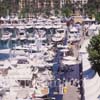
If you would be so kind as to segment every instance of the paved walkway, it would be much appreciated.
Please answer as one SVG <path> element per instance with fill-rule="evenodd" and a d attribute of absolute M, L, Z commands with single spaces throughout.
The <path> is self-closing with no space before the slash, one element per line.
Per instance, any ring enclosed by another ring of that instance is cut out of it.
<path fill-rule="evenodd" d="M 63 100 L 80 100 L 80 96 L 77 88 L 74 86 L 69 85 L 68 88 L 68 92 L 67 93 L 63 95 Z"/>
<path fill-rule="evenodd" d="M 65 94 L 63 94 L 63 100 L 81 100 L 80 96 L 81 98 L 81 96 L 78 89 L 77 88 L 77 87 L 69 85 L 68 86 L 68 92 Z M 70 79 L 72 76 L 72 78 L 80 80 L 79 79 L 79 66 L 77 65 L 73 67 L 71 67 L 75 70 L 73 72 L 69 73 L 67 71 L 66 76 L 68 77 L 66 77 L 67 79 L 70 75 Z M 80 42 L 75 44 L 74 46 L 73 44 L 73 52 L 75 57 L 78 57 L 79 55 L 79 51 L 80 47 L 86 38 L 84 40 L 83 36 Z"/>

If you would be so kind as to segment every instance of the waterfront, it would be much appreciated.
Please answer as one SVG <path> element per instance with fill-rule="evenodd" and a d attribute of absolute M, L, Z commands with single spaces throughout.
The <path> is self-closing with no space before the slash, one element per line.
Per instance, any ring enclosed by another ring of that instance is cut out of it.
<path fill-rule="evenodd" d="M 60 18 L 49 19 L 45 19 L 45 23 L 43 18 L 40 19 L 31 19 L 32 23 L 27 22 L 28 24 L 17 21 L 21 23 L 15 24 L 7 24 L 5 27 L 5 23 L 1 25 L 1 31 L 2 35 L 0 39 L 0 48 L 1 46 L 0 53 L 0 77 L 1 79 L 0 84 L 1 88 L 1 92 L 3 91 L 5 92 L 0 95 L 2 95 L 2 99 L 0 100 L 11 100 L 11 98 L 15 98 L 12 100 L 39 100 L 37 99 L 44 100 L 50 100 L 48 99 L 57 100 L 66 100 L 66 98 L 69 100 L 73 100 L 73 98 L 76 100 L 83 100 L 84 96 L 83 85 L 83 81 L 82 77 L 83 77 L 82 67 L 80 55 L 80 49 L 84 42 L 90 37 L 91 37 L 90 32 L 87 37 L 85 32 L 83 35 L 85 25 L 78 25 L 73 23 L 73 26 L 68 27 L 66 23 L 68 21 L 62 22 Z M 13 28 L 15 30 L 12 32 L 8 30 Z M 17 32 L 14 27 L 15 25 L 17 29 Z M 6 27 L 10 29 L 6 30 Z M 19 95 L 19 89 L 21 93 Z M 36 20 L 35 24 L 34 20 Z M 78 27 L 75 26 L 80 26 Z M 13 96 L 11 95 L 14 94 Z"/>

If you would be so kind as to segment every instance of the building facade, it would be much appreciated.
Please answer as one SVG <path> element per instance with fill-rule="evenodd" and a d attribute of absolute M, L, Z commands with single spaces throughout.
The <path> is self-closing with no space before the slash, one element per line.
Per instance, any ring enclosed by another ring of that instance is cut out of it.
<path fill-rule="evenodd" d="M 87 4 L 88 2 L 88 0 L 71 0 L 71 2 L 73 5 L 73 11 L 74 15 L 79 15 L 77 16 L 81 15 L 84 15 L 85 12 L 84 11 L 83 5 Z"/>
<path fill-rule="evenodd" d="M 57 13 L 55 14 L 59 13 L 57 14 L 61 13 L 61 9 L 65 7 L 68 7 L 67 5 L 67 4 L 71 4 L 73 5 L 73 10 L 77 11 L 78 10 L 83 7 L 81 6 L 86 3 L 87 3 L 87 0 L 2 0 L 2 2 L 0 2 L 0 9 L 2 9 L 0 12 L 1 15 L 8 15 L 8 14 L 10 15 L 14 13 L 17 14 L 27 14 L 27 15 L 31 14 L 40 13 L 49 14 L 49 13 L 53 14 Z M 69 7 L 70 8 L 72 11 L 72 8 Z"/>
<path fill-rule="evenodd" d="M 66 4 L 67 0 L 20 0 L 19 5 L 19 11 L 20 13 L 23 9 L 30 13 L 31 12 L 38 12 L 51 11 L 49 12 L 54 13 L 55 9 L 57 12 L 59 10 Z"/>

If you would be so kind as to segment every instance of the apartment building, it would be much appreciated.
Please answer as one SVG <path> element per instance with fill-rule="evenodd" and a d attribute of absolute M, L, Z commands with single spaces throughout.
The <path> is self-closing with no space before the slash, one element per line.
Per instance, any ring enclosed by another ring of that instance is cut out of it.
<path fill-rule="evenodd" d="M 20 10 L 27 6 L 29 6 L 29 7 L 37 10 L 38 9 L 51 8 L 51 10 L 56 8 L 59 9 L 61 8 L 66 4 L 67 0 L 20 0 L 19 5 L 19 11 L 22 11 Z"/>

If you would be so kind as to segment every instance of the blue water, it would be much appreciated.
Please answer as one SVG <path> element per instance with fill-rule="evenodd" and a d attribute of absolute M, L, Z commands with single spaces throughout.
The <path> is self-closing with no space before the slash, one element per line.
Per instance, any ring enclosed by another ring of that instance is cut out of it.
<path fill-rule="evenodd" d="M 5 54 L 3 53 L 1 54 L 0 52 L 0 60 L 4 60 L 9 58 L 9 54 Z"/>
<path fill-rule="evenodd" d="M 5 41 L 1 41 L 0 39 L 0 49 L 4 49 L 11 48 L 15 45 L 12 44 L 12 41 L 7 40 Z"/>
<path fill-rule="evenodd" d="M 55 63 L 53 67 L 53 73 L 55 77 L 55 80 L 53 81 L 56 81 L 56 87 L 55 87 L 50 87 L 50 92 L 49 96 L 51 97 L 55 97 L 56 99 L 57 100 L 62 100 L 63 94 L 58 94 L 54 95 L 54 92 L 56 92 L 60 91 L 59 90 L 59 84 L 57 84 L 57 78 L 58 80 L 60 78 L 62 82 L 65 76 L 65 73 L 61 74 L 59 74 L 59 70 L 61 65 L 60 64 L 61 58 L 62 60 L 63 55 L 60 51 L 60 49 L 57 49 L 57 54 L 54 59 L 54 63 Z M 67 43 L 67 38 L 65 38 L 63 42 L 63 45 L 66 45 Z M 51 85 L 53 86 L 53 84 Z M 58 90 L 58 91 L 57 91 L 57 90 Z"/>

